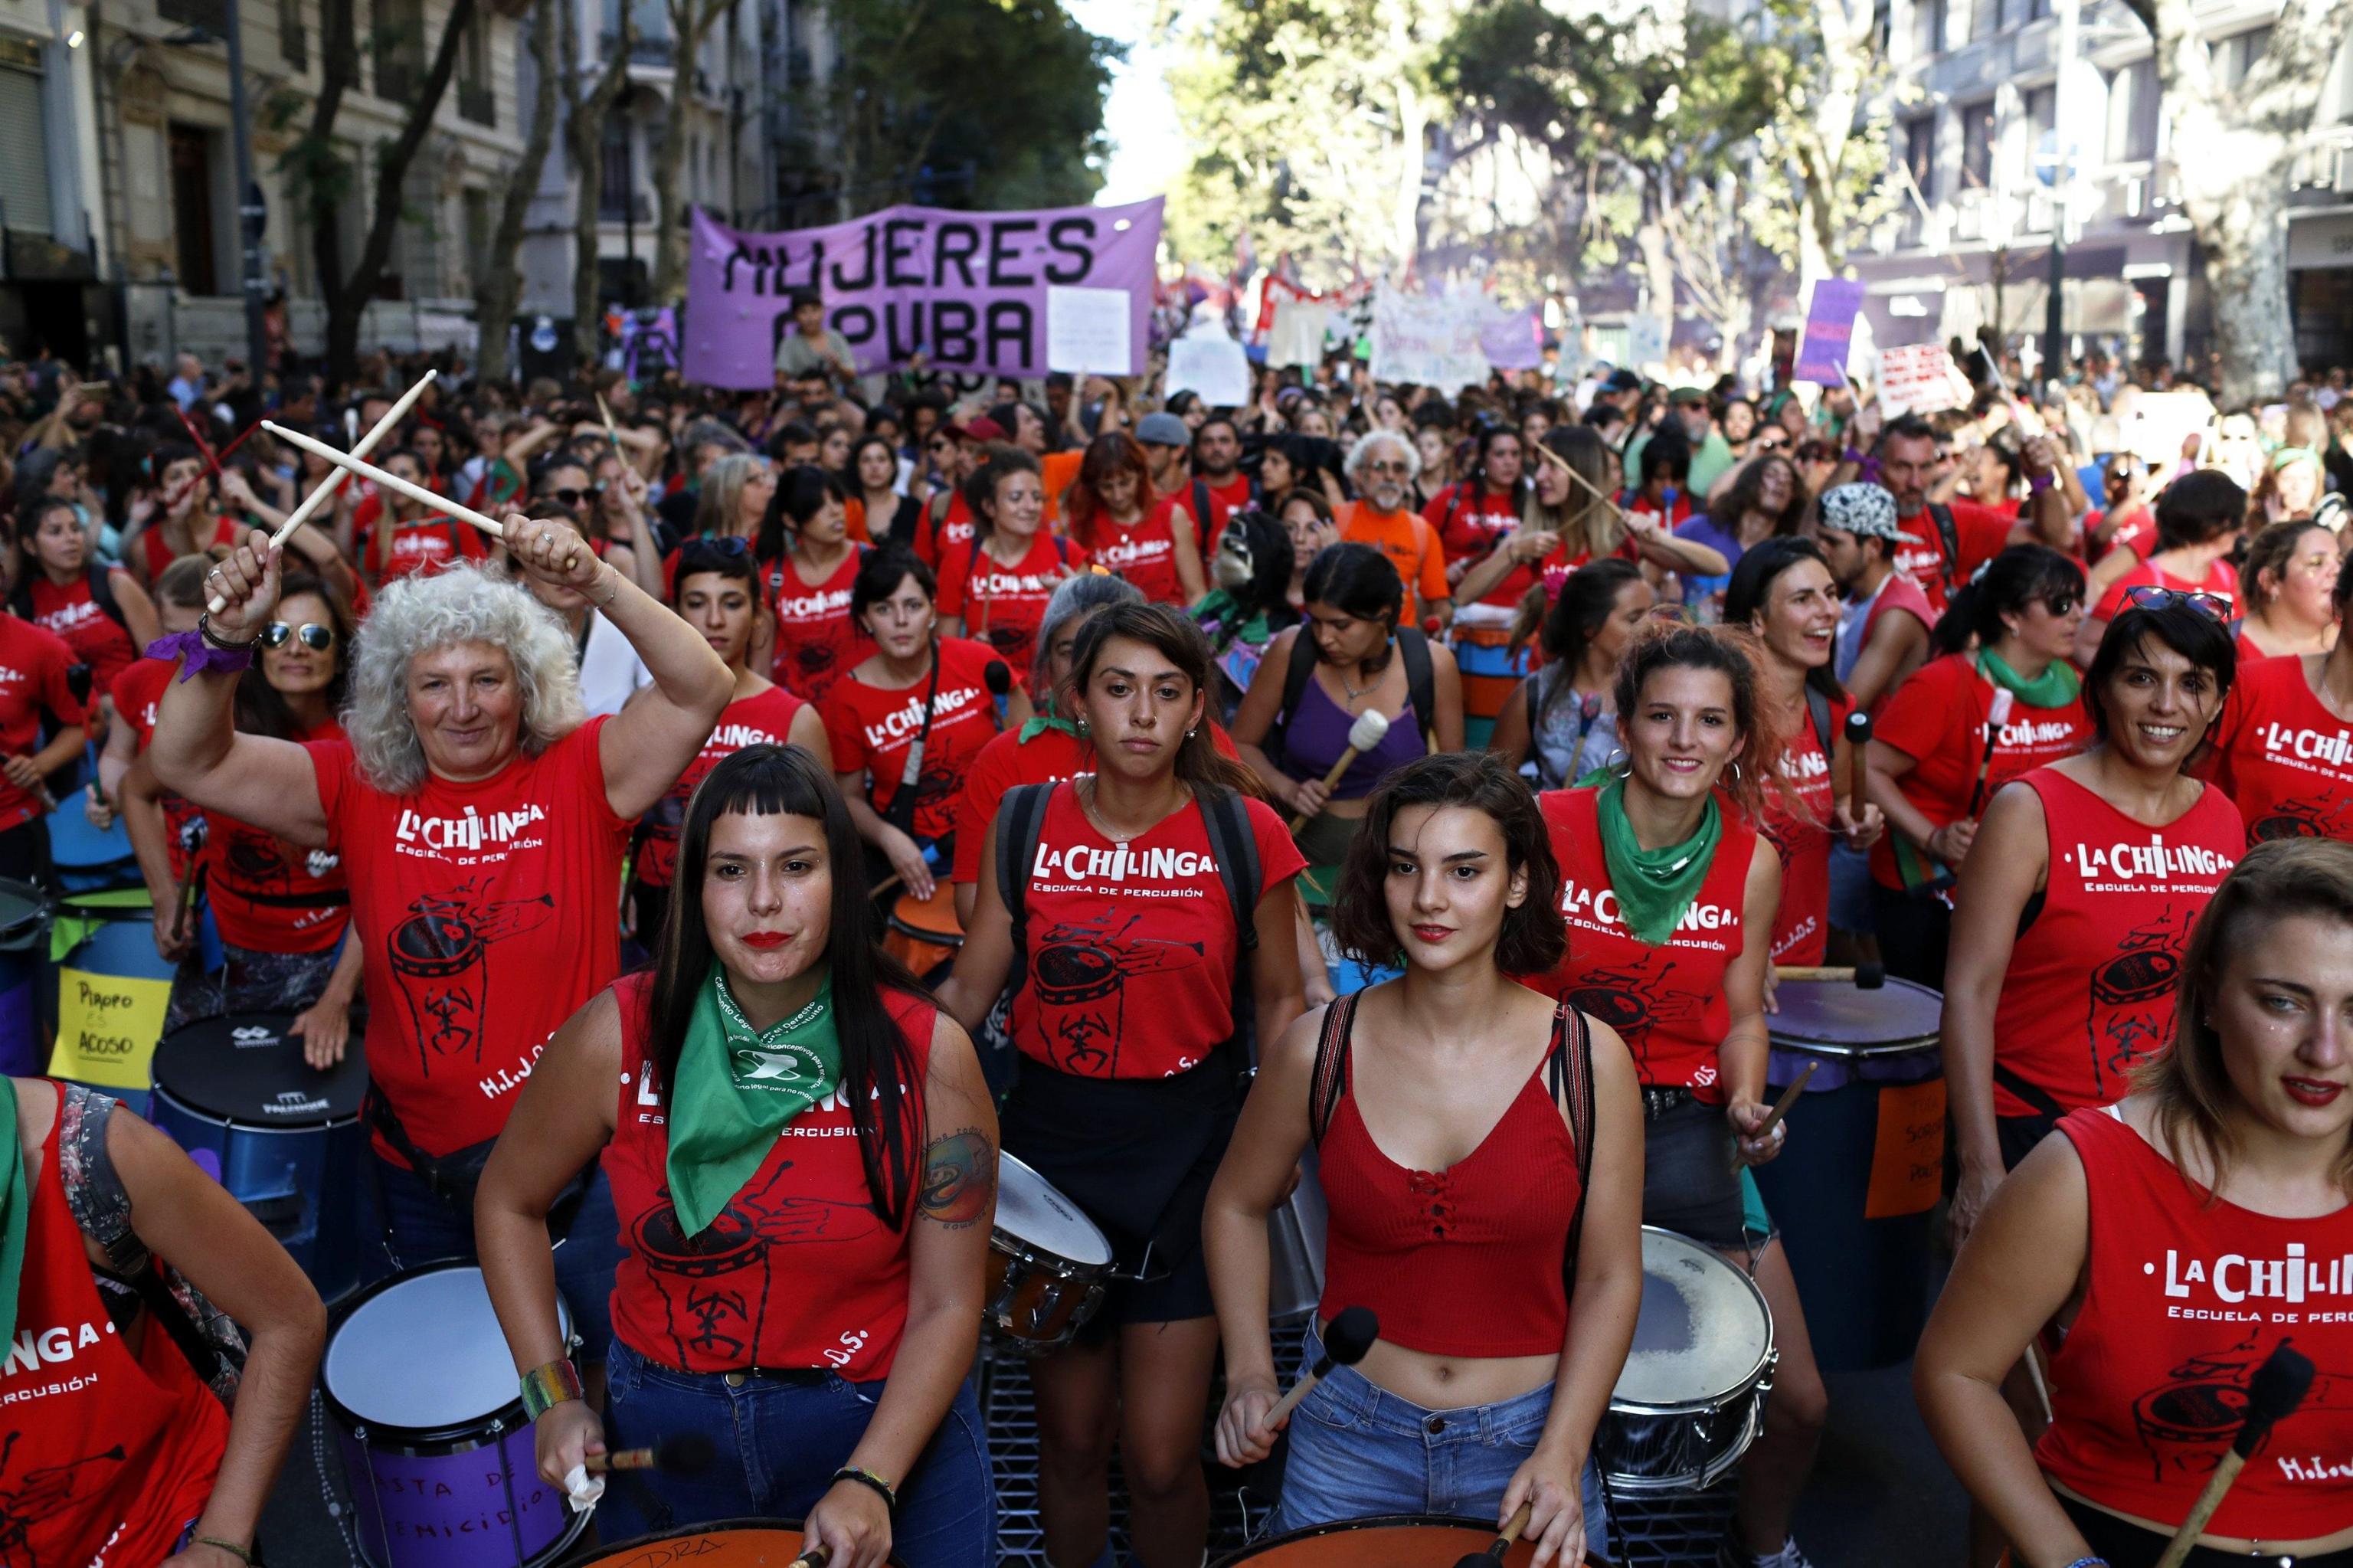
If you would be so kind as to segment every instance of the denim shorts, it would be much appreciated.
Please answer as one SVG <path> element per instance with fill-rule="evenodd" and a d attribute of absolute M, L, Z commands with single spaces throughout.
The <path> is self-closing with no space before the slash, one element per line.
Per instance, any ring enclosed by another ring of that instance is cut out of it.
<path fill-rule="evenodd" d="M 806 1519 L 863 1436 L 885 1387 L 884 1382 L 851 1383 L 832 1372 L 812 1373 L 807 1381 L 750 1377 L 731 1387 L 724 1374 L 680 1372 L 642 1356 L 617 1339 L 609 1349 L 607 1444 L 613 1449 L 652 1445 L 681 1432 L 706 1433 L 718 1446 L 712 1464 L 692 1477 L 645 1471 L 614 1475 L 596 1514 L 600 1535 L 608 1541 L 733 1518 Z M 901 1481 L 892 1552 L 911 1568 L 987 1568 L 996 1558 L 996 1503 L 976 1388 L 968 1378 L 911 1474 Z"/>
<path fill-rule="evenodd" d="M 1514 1398 L 1482 1406 L 1433 1412 L 1379 1388 L 1353 1368 L 1338 1366 L 1297 1404 L 1290 1423 L 1281 1500 L 1266 1530 L 1275 1535 L 1330 1522 L 1389 1516 L 1455 1517 L 1484 1522 L 1498 1519 L 1506 1487 L 1542 1437 L 1555 1393 L 1551 1383 Z M 1599 1554 L 1608 1549 L 1598 1472 L 1588 1463 L 1582 1486 L 1588 1549 Z M 1320 1340 L 1311 1333 L 1305 1355 L 1311 1363 L 1323 1353 Z"/>

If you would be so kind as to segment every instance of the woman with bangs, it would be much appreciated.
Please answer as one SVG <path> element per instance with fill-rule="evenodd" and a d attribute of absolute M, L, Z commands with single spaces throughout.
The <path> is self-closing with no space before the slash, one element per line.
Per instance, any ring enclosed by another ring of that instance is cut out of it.
<path fill-rule="evenodd" d="M 803 750 L 759 744 L 731 753 L 698 785 L 679 836 L 677 899 L 651 971 L 627 976 L 595 996 L 554 1033 L 484 1173 L 477 1210 L 485 1276 L 534 1421 L 539 1478 L 555 1488 L 592 1456 L 696 1431 L 728 1435 L 702 1471 L 613 1476 L 597 1520 L 607 1539 L 744 1517 L 804 1519 L 805 1542 L 846 1568 L 878 1568 L 892 1555 L 933 1568 L 981 1568 L 994 1557 L 995 1517 L 982 1423 L 971 1378 L 995 1195 L 996 1118 L 969 1038 L 879 946 L 858 832 L 823 765 Z M 547 1222 L 560 1192 L 592 1164 L 609 1174 L 625 1251 L 614 1286 L 609 1410 L 602 1418 L 565 1352 Z"/>
<path fill-rule="evenodd" d="M 1150 601 L 1185 608 L 1207 592 L 1198 523 L 1183 504 L 1189 490 L 1154 500 L 1149 461 L 1141 445 L 1123 430 L 1097 435 L 1088 445 L 1066 501 L 1069 534 L 1100 567 L 1132 583 Z"/>
<path fill-rule="evenodd" d="M 1613 1026 L 1632 1053 L 1647 1118 L 1641 1219 L 1715 1248 L 1751 1274 L 1770 1307 L 1779 1362 L 1761 1435 L 1742 1465 L 1738 1506 L 1720 1554 L 1726 1568 L 1804 1568 L 1788 1528 L 1818 1443 L 1828 1404 L 1788 1264 L 1777 1236 L 1751 1237 L 1741 1168 L 1776 1159 L 1789 1136 L 1786 1122 L 1761 1137 L 1768 1051 L 1763 997 L 1782 874 L 1773 845 L 1754 827 L 1781 749 L 1752 636 L 1743 630 L 1656 624 L 1632 642 L 1620 666 L 1615 694 L 1623 761 L 1599 782 L 1538 797 L 1560 876 L 1568 956 L 1527 982 Z"/>
<path fill-rule="evenodd" d="M 1603 1541 L 1604 1520 L 1589 1463 L 1593 1436 L 1630 1347 L 1641 1299 L 1641 1108 L 1632 1062 L 1614 1030 L 1509 978 L 1556 967 L 1566 945 L 1554 859 L 1535 798 L 1498 758 L 1447 753 L 1409 762 L 1382 784 L 1343 871 L 1334 935 L 1349 956 L 1404 975 L 1299 1019 L 1268 1052 L 1210 1196 L 1203 1227 L 1226 1351 L 1226 1397 L 1216 1435 L 1219 1459 L 1232 1467 L 1266 1459 L 1282 1428 L 1291 1433 L 1281 1500 L 1269 1531 L 1281 1533 L 1356 1518 L 1424 1513 L 1505 1520 L 1525 1502 L 1535 1568 L 1573 1562 Z M 1320 1333 L 1345 1307 L 1372 1308 L 1381 1337 L 1359 1365 L 1334 1369 L 1282 1424 L 1267 1423 L 1279 1392 L 1270 1342 L 1268 1221 L 1312 1143 L 1330 1215 Z"/>
<path fill-rule="evenodd" d="M 1950 1467 L 2026 1563 L 2225 1568 L 2259 1562 L 2319 1568 L 2353 1566 L 2353 1499 L 2334 1457 L 2353 1451 L 2353 1408 L 2325 1393 L 2353 1362 L 2352 1282 L 2337 1261 L 2353 1253 L 2353 846 L 2321 839 L 2256 844 L 2215 890 L 2181 959 L 2174 1048 L 2137 1067 L 2118 1104 L 2072 1109 L 1996 1191 L 1956 1262 L 1917 1351 L 1913 1383 L 1922 1414 Z M 2240 1431 L 2256 1370 L 2287 1340 L 2323 1374 L 2310 1397 L 2274 1426 L 2180 1560 L 2167 1546 Z M 2031 1439 L 2004 1401 L 2000 1383 L 2038 1336 L 2051 1343 L 2051 1425 Z M 2295 1286 L 2250 1299 L 2255 1270 L 2284 1271 Z"/>

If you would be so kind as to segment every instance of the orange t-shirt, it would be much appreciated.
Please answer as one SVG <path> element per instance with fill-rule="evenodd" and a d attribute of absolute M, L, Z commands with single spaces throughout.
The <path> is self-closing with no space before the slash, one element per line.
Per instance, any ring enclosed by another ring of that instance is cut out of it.
<path fill-rule="evenodd" d="M 1056 524 L 1062 515 L 1062 502 L 1064 494 L 1078 478 L 1084 456 L 1083 448 L 1067 451 L 1047 453 L 1040 458 L 1041 480 L 1045 498 L 1044 519 L 1049 525 Z"/>
<path fill-rule="evenodd" d="M 1451 598 L 1442 547 L 1437 534 L 1424 518 L 1409 510 L 1385 514 L 1373 511 L 1368 503 L 1345 503 L 1338 509 L 1342 541 L 1368 545 L 1380 550 L 1396 567 L 1406 588 L 1405 620 L 1419 623 L 1429 602 Z"/>

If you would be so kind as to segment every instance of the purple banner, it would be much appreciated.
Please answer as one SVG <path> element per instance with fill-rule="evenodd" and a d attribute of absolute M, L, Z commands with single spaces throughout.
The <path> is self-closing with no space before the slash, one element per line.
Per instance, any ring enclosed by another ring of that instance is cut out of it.
<path fill-rule="evenodd" d="M 1846 366 L 1853 324 L 1862 302 L 1865 288 L 1859 280 L 1824 279 L 1816 281 L 1791 376 L 1831 387 L 1846 385 Z"/>
<path fill-rule="evenodd" d="M 1049 371 L 1048 351 L 1050 289 L 1124 291 L 1128 297 L 1127 365 L 1086 365 L 1083 368 L 1132 376 L 1145 370 L 1163 200 L 1156 198 L 1120 207 L 975 213 L 902 205 L 827 228 L 765 233 L 737 231 L 694 209 L 683 374 L 691 381 L 735 389 L 771 386 L 777 344 L 790 328 L 789 300 L 794 291 L 815 288 L 824 298 L 827 323 L 846 340 L 861 372 L 910 365 L 919 353 L 927 369 L 1039 377 Z M 1081 292 L 1061 297 L 1101 309 L 1103 294 Z M 1092 342 L 1104 342 L 1098 318 Z"/>

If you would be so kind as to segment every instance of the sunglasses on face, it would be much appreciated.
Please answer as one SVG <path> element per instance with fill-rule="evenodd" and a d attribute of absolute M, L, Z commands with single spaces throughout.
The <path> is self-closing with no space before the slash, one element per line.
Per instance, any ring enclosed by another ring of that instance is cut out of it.
<path fill-rule="evenodd" d="M 586 503 L 601 498 L 606 487 L 600 483 L 583 489 L 565 487 L 546 493 L 549 498 L 568 508 L 575 508 Z"/>
<path fill-rule="evenodd" d="M 2232 606 L 2229 599 L 2221 596 L 2201 591 L 2172 589 L 2155 586 L 2143 586 L 2128 588 L 2124 597 L 2127 606 L 2147 610 L 2158 610 L 2177 603 L 2185 603 L 2219 621 L 2228 621 Z"/>
<path fill-rule="evenodd" d="M 2076 609 L 2081 600 L 2073 594 L 2063 593 L 2047 597 L 2038 601 L 2043 604 L 2050 614 L 2055 618 L 2063 618 Z"/>
<path fill-rule="evenodd" d="M 326 652 L 334 646 L 336 636 L 333 627 L 313 623 L 303 623 L 299 626 L 284 621 L 272 621 L 265 627 L 260 640 L 265 649 L 277 650 L 298 639 L 304 647 L 315 652 Z"/>

